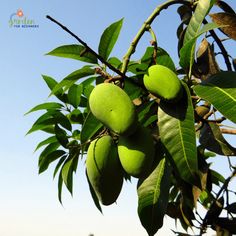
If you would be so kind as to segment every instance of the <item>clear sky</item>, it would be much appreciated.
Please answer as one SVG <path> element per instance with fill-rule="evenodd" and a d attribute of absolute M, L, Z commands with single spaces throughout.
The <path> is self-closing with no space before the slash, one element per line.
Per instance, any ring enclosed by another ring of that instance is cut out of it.
<path fill-rule="evenodd" d="M 71 0 L 67 1 L 45 0 L 37 1 L 27 0 L 23 1 L 17 0 L 2 1 L 0 3 L 1 14 L 0 19 L 0 48 L 1 92 L 0 97 L 1 117 L 0 128 L 1 132 L 0 153 L 0 236 L 86 236 L 92 233 L 96 236 L 106 236 L 110 235 L 117 236 L 142 236 L 147 234 L 140 224 L 137 214 L 137 201 L 135 181 L 125 184 L 116 205 L 108 207 L 103 207 L 104 215 L 100 214 L 93 204 L 85 178 L 83 162 L 80 162 L 74 185 L 74 194 L 73 198 L 64 190 L 62 207 L 57 199 L 57 182 L 52 179 L 53 167 L 39 177 L 37 163 L 39 153 L 33 153 L 35 146 L 45 135 L 38 132 L 25 137 L 26 132 L 31 126 L 39 114 L 24 116 L 24 113 L 34 106 L 47 101 L 49 91 L 42 79 L 41 74 L 46 74 L 59 80 L 82 66 L 81 62 L 66 59 L 44 56 L 44 54 L 61 45 L 77 43 L 73 38 L 44 17 L 48 14 L 60 21 L 78 35 L 96 50 L 99 42 L 100 35 L 109 24 L 124 17 L 124 23 L 120 38 L 112 54 L 121 58 L 125 53 L 131 41 L 143 22 L 157 5 L 164 1 L 128 0 L 115 1 L 111 0 Z M 165 11 L 157 20 L 154 26 L 160 46 L 166 49 L 173 57 L 177 64 L 176 37 L 176 28 L 180 20 L 175 13 L 175 6 L 169 13 Z M 11 15 L 15 12 L 21 8 L 26 17 L 35 21 L 39 28 L 10 28 L 8 23 Z M 141 41 L 136 53 L 133 58 L 137 58 L 144 53 L 144 49 L 149 43 L 149 37 L 145 36 Z M 174 228 L 174 224 L 168 220 L 166 228 L 161 231 L 156 235 L 173 235 L 169 228 Z M 233 0 L 228 2 L 236 9 L 236 2 Z M 234 47 L 234 57 L 236 52 Z"/>

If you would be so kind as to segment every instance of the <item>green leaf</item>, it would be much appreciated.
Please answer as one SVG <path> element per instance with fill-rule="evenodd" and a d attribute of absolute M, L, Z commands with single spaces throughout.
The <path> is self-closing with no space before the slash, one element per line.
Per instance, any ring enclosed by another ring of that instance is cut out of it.
<path fill-rule="evenodd" d="M 90 192 L 93 199 L 94 203 L 98 210 L 102 213 L 102 209 L 100 204 L 99 201 L 99 200 L 90 182 L 87 174 L 87 170 L 86 172 L 86 175 L 87 181 L 89 185 Z"/>
<path fill-rule="evenodd" d="M 51 93 L 51 95 L 56 93 L 62 89 L 63 87 L 63 92 L 67 91 L 68 89 L 80 79 L 94 74 L 94 69 L 93 69 L 89 66 L 85 66 L 80 69 L 73 72 L 66 77 L 59 83 L 54 87 Z"/>
<path fill-rule="evenodd" d="M 61 204 L 62 204 L 62 193 L 63 181 L 62 174 L 62 170 L 61 170 L 58 177 L 58 198 Z"/>
<path fill-rule="evenodd" d="M 83 46 L 81 45 L 73 44 L 71 45 L 65 45 L 58 47 L 46 54 L 47 55 L 55 56 L 60 57 L 74 59 L 79 60 L 85 62 L 96 64 L 97 62 L 97 58 Z"/>
<path fill-rule="evenodd" d="M 88 141 L 91 137 L 98 132 L 98 130 L 102 128 L 103 126 L 103 124 L 95 118 L 91 112 L 89 112 L 87 116 L 83 125 L 82 124 L 81 137 L 81 143 L 84 143 Z"/>
<path fill-rule="evenodd" d="M 68 140 L 67 134 L 65 130 L 60 128 L 58 125 L 55 125 L 55 134 L 58 141 L 64 148 L 66 148 L 69 141 Z"/>
<path fill-rule="evenodd" d="M 186 31 L 184 38 L 184 44 L 196 37 L 201 27 L 203 21 L 208 12 L 209 12 L 211 5 L 209 0 L 199 0 L 197 4 L 197 6 L 191 18 Z"/>
<path fill-rule="evenodd" d="M 202 98 L 203 99 L 209 102 L 220 112 L 228 119 L 235 123 L 236 123 L 236 72 L 227 71 L 223 71 L 216 74 L 215 74 L 205 81 L 198 85 L 193 88 L 196 94 Z"/>
<path fill-rule="evenodd" d="M 58 84 L 56 80 L 51 77 L 44 75 L 42 75 L 43 78 L 50 90 L 52 91 L 57 84 Z M 54 95 L 60 100 L 65 103 L 67 103 L 67 95 L 65 94 L 63 94 L 63 89 L 61 89 L 57 91 Z"/>
<path fill-rule="evenodd" d="M 75 109 L 76 108 L 79 106 L 81 98 L 81 95 L 83 90 L 83 86 L 81 84 L 79 85 L 73 84 L 75 85 L 73 85 L 69 88 L 68 95 L 68 103 L 72 105 Z"/>
<path fill-rule="evenodd" d="M 194 124 L 194 114 L 192 102 L 188 87 L 183 83 L 184 94 L 181 100 L 177 104 L 172 104 L 161 102 L 158 112 L 158 119 L 159 129 L 161 140 L 166 150 L 167 154 L 171 159 L 173 163 L 172 163 L 182 179 L 191 184 L 196 185 L 196 181 L 195 176 L 198 170 L 197 152 L 196 143 L 195 131 Z"/>
<path fill-rule="evenodd" d="M 202 147 L 214 152 L 220 155 L 229 156 L 235 156 L 236 154 L 236 148 L 235 148 L 228 143 L 223 136 L 219 127 L 216 123 L 210 122 L 206 123 L 205 123 L 202 129 L 201 129 L 199 142 L 201 143 Z"/>
<path fill-rule="evenodd" d="M 182 48 L 181 47 L 180 54 L 180 65 L 184 68 L 190 68 L 190 70 L 192 66 L 194 61 L 194 55 L 197 38 L 208 31 L 220 27 L 214 23 L 209 23 L 205 25 L 204 25 L 201 30 L 197 33 L 195 37 L 186 42 Z"/>
<path fill-rule="evenodd" d="M 171 169 L 167 163 L 165 159 L 162 159 L 152 173 L 144 180 L 140 180 L 138 184 L 138 214 L 141 222 L 143 226 L 146 230 L 150 236 L 154 235 L 163 225 L 163 218 L 165 214 L 169 198 L 170 179 Z"/>
<path fill-rule="evenodd" d="M 69 131 L 73 130 L 72 129 L 72 126 L 69 119 L 67 119 L 69 118 L 62 113 L 60 112 L 56 112 L 52 114 L 53 117 L 55 121 L 55 124 L 59 124 L 63 127 Z"/>
<path fill-rule="evenodd" d="M 47 155 L 44 155 L 41 159 L 40 157 L 39 166 L 39 174 L 43 172 L 48 169 L 49 165 L 54 161 L 61 157 L 65 154 L 65 151 L 61 150 L 56 150 L 51 152 Z"/>
<path fill-rule="evenodd" d="M 65 155 L 61 157 L 56 166 L 54 170 L 53 177 L 54 179 L 56 175 L 61 166 L 64 162 L 67 157 L 67 155 Z"/>
<path fill-rule="evenodd" d="M 43 146 L 48 144 L 57 142 L 57 138 L 54 136 L 52 136 L 44 140 L 38 144 L 35 150 L 36 151 Z"/>
<path fill-rule="evenodd" d="M 71 158 L 67 160 L 63 165 L 62 170 L 61 168 L 62 172 L 61 171 L 62 175 L 62 178 L 67 188 L 71 194 L 72 196 L 73 192 L 73 165 L 74 161 L 73 163 L 73 158 Z"/>
<path fill-rule="evenodd" d="M 105 59 L 106 60 L 107 60 L 117 40 L 120 33 L 121 28 L 123 23 L 123 19 L 119 20 L 120 21 L 115 22 L 105 29 L 100 39 L 100 41 L 98 49 L 99 55 Z"/>
<path fill-rule="evenodd" d="M 50 102 L 46 103 L 40 104 L 36 106 L 26 113 L 25 115 L 30 113 L 33 112 L 41 110 L 55 110 L 60 109 L 64 106 L 62 104 L 54 102 Z"/>

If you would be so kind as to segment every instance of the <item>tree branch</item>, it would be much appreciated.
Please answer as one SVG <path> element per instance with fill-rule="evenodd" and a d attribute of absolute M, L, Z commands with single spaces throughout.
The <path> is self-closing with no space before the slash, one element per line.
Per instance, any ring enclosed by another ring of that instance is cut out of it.
<path fill-rule="evenodd" d="M 119 75 L 123 78 L 127 78 L 127 76 L 119 70 L 106 61 L 105 59 L 98 54 L 91 48 L 80 38 L 67 28 L 67 27 L 63 25 L 59 22 L 50 16 L 48 15 L 45 17 L 47 18 L 59 26 L 65 31 L 71 35 L 73 37 L 81 44 L 86 48 L 86 50 L 93 54 L 96 58 L 104 64 L 110 69 Z"/>
<path fill-rule="evenodd" d="M 131 55 L 135 52 L 137 45 L 139 41 L 145 32 L 145 31 L 149 30 L 150 25 L 151 25 L 155 18 L 159 15 L 162 10 L 166 9 L 170 6 L 176 4 L 181 4 L 189 6 L 193 5 L 192 4 L 191 2 L 183 0 L 170 0 L 162 4 L 155 8 L 155 9 L 152 13 L 143 24 L 138 32 L 134 38 L 128 50 L 123 58 L 123 64 L 121 70 L 121 72 L 125 74 L 127 70 L 128 65 L 130 60 Z"/>
<path fill-rule="evenodd" d="M 226 129 L 222 128 L 220 129 L 222 133 L 227 134 L 231 134 L 236 135 L 236 129 Z"/>

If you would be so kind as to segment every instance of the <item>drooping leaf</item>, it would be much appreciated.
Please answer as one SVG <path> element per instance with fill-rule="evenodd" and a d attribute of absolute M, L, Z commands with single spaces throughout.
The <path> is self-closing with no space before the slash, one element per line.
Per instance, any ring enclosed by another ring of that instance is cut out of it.
<path fill-rule="evenodd" d="M 87 170 L 86 173 L 86 175 L 87 181 L 89 185 L 90 192 L 94 203 L 98 210 L 102 213 L 102 209 L 100 204 L 99 201 L 99 200 L 90 182 L 87 174 Z"/>
<path fill-rule="evenodd" d="M 236 214 L 236 202 L 235 202 L 231 204 L 230 204 L 225 207 L 225 211 L 226 210 L 234 214 Z"/>
<path fill-rule="evenodd" d="M 209 102 L 220 112 L 227 118 L 233 122 L 236 123 L 236 72 L 227 71 L 223 71 L 210 77 L 210 78 L 204 81 L 200 84 L 198 85 L 193 88 L 196 94 L 203 99 Z"/>
<path fill-rule="evenodd" d="M 62 89 L 63 87 L 63 92 L 67 91 L 68 89 L 80 79 L 94 74 L 94 69 L 93 69 L 89 66 L 85 66 L 80 69 L 73 72 L 67 76 L 60 82 L 54 87 L 51 93 L 51 95 L 56 93 Z"/>
<path fill-rule="evenodd" d="M 90 111 L 87 116 L 83 125 L 82 124 L 81 137 L 81 143 L 85 143 L 87 141 L 103 126 L 101 122 L 96 119 Z"/>
<path fill-rule="evenodd" d="M 236 154 L 236 148 L 235 148 L 228 143 L 223 136 L 219 127 L 216 123 L 212 122 L 207 122 L 209 123 L 205 123 L 202 129 L 201 129 L 199 142 L 200 142 L 203 147 L 220 155 L 231 156 L 235 156 Z"/>
<path fill-rule="evenodd" d="M 119 20 L 120 21 L 115 22 L 105 29 L 100 39 L 98 50 L 100 56 L 107 60 L 117 40 L 120 33 L 121 28 L 123 23 L 123 19 Z"/>
<path fill-rule="evenodd" d="M 60 203 L 62 204 L 62 193 L 63 181 L 62 174 L 62 170 L 61 170 L 58 177 L 58 198 Z"/>
<path fill-rule="evenodd" d="M 183 97 L 178 103 L 174 104 L 169 104 L 161 101 L 158 111 L 158 124 L 161 140 L 165 148 L 168 155 L 174 163 L 177 169 L 176 171 L 178 172 L 182 179 L 191 184 L 196 185 L 195 176 L 198 169 L 197 153 L 195 132 L 194 125 L 194 114 L 192 102 L 188 87 L 183 83 L 184 93 Z"/>
<path fill-rule="evenodd" d="M 163 225 L 163 218 L 166 212 L 168 201 L 170 182 L 171 167 L 170 167 L 165 159 L 162 159 L 152 173 L 145 179 L 140 180 L 138 184 L 138 214 L 141 222 L 143 226 L 146 230 L 150 236 L 154 235 Z"/>
<path fill-rule="evenodd" d="M 43 172 L 48 169 L 48 168 L 50 164 L 51 163 L 61 157 L 65 154 L 65 151 L 63 150 L 57 150 L 50 152 L 48 155 L 44 155 L 43 158 L 40 159 L 39 166 L 39 174 Z"/>
<path fill-rule="evenodd" d="M 54 128 L 55 130 L 55 134 L 58 141 L 64 148 L 66 148 L 69 141 L 68 140 L 67 134 L 65 130 L 61 128 L 56 124 Z"/>
<path fill-rule="evenodd" d="M 213 22 L 214 22 L 220 26 L 224 25 L 224 27 L 220 27 L 221 30 L 224 34 L 233 39 L 236 40 L 236 15 L 235 13 L 231 13 L 222 12 L 218 13 L 210 14 L 210 16 Z"/>
<path fill-rule="evenodd" d="M 55 56 L 60 57 L 74 59 L 79 60 L 85 62 L 96 64 L 97 62 L 97 58 L 83 46 L 81 45 L 73 44 L 71 45 L 65 45 L 58 47 L 46 54 L 47 55 Z"/>
<path fill-rule="evenodd" d="M 77 85 L 75 84 L 71 86 L 68 91 L 68 103 L 72 105 L 75 109 L 76 108 L 79 106 L 81 98 L 82 90 L 83 92 L 83 86 L 81 85 Z"/>
<path fill-rule="evenodd" d="M 62 108 L 63 106 L 62 104 L 54 102 L 49 102 L 47 103 L 43 103 L 36 106 L 27 112 L 26 114 L 30 114 L 29 113 L 41 110 L 57 110 Z"/>
<path fill-rule="evenodd" d="M 225 11 L 223 12 L 232 13 L 230 14 L 235 14 L 235 12 L 231 6 L 224 1 L 218 0 L 216 3 L 217 7 L 218 6 L 223 10 Z"/>
<path fill-rule="evenodd" d="M 54 179 L 61 166 L 63 164 L 67 157 L 67 155 L 65 155 L 61 157 L 56 166 L 54 170 L 53 177 Z"/>

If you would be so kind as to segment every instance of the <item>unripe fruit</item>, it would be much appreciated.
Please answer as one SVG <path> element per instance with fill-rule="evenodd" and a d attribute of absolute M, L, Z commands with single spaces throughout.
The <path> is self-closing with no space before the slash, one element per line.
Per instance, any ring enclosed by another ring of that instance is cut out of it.
<path fill-rule="evenodd" d="M 151 134 L 148 129 L 140 126 L 140 128 L 139 126 L 133 135 L 127 137 L 121 136 L 119 137 L 118 148 L 118 152 L 122 167 L 126 172 L 127 173 L 132 176 L 137 178 L 142 177 L 146 174 L 147 174 L 151 167 L 153 163 L 154 155 L 154 145 L 153 140 Z"/>
<path fill-rule="evenodd" d="M 97 196 L 101 203 L 105 205 L 109 205 L 115 202 L 119 195 L 122 187 L 123 181 L 123 172 L 117 152 L 117 148 L 114 143 L 111 137 L 106 135 L 93 141 L 92 141 L 88 149 L 87 157 L 86 162 L 87 175 L 90 182 Z"/>
<path fill-rule="evenodd" d="M 169 101 L 178 101 L 181 97 L 183 92 L 181 83 L 177 76 L 173 71 L 166 67 L 161 65 L 154 65 L 148 68 L 148 74 L 145 74 L 143 80 L 145 87 L 153 94 L 157 96 L 162 99 Z"/>
<path fill-rule="evenodd" d="M 91 111 L 95 117 L 110 129 L 119 134 L 124 135 L 129 135 L 135 131 L 136 127 L 136 116 L 135 109 L 134 105 L 128 95 L 119 87 L 113 84 L 109 83 L 103 83 L 96 86 L 91 93 L 89 99 L 89 103 Z"/>

